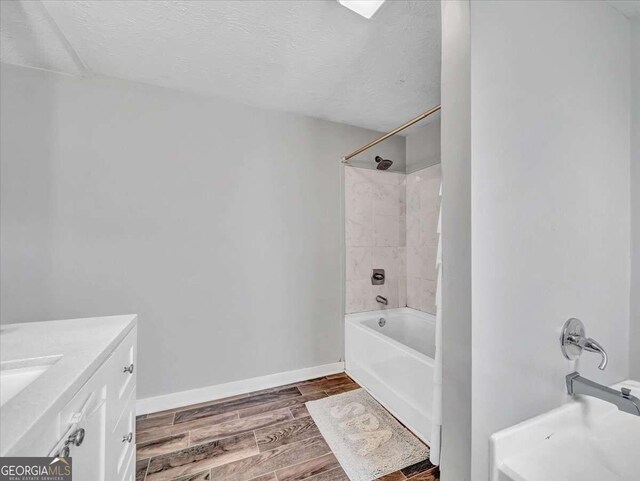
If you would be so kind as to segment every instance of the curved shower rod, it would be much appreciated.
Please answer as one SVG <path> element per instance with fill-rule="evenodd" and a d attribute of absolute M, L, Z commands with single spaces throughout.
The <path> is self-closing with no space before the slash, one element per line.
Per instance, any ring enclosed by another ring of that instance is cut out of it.
<path fill-rule="evenodd" d="M 441 104 L 435 107 L 425 112 L 424 112 L 395 129 L 389 132 L 367 144 L 342 158 L 342 162 L 345 163 L 350 159 L 359 154 L 383 141 L 407 128 L 432 114 L 436 112 L 441 110 Z"/>

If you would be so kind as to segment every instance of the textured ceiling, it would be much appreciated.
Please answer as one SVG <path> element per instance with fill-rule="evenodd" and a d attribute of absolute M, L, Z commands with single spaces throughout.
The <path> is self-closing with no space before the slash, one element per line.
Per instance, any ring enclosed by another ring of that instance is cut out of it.
<path fill-rule="evenodd" d="M 69 55 L 47 16 L 47 12 L 39 2 L 0 1 L 0 59 L 4 62 L 20 65 L 30 66 L 74 74 L 81 74 Z"/>
<path fill-rule="evenodd" d="M 388 0 L 371 20 L 367 20 L 331 0 L 255 1 L 93 1 L 47 0 L 44 6 L 90 73 L 138 81 L 171 88 L 219 96 L 266 108 L 288 111 L 383 131 L 393 128 L 440 102 L 440 1 Z M 10 47 L 2 48 L 2 61 L 75 73 L 78 69 L 63 49 L 46 46 L 41 40 L 52 27 L 43 19 L 27 15 L 10 23 L 4 19 L 6 7 L 2 1 L 2 40 L 12 38 Z"/>
<path fill-rule="evenodd" d="M 640 0 L 608 0 L 608 3 L 618 10 L 622 13 L 629 18 L 632 18 L 640 16 Z"/>

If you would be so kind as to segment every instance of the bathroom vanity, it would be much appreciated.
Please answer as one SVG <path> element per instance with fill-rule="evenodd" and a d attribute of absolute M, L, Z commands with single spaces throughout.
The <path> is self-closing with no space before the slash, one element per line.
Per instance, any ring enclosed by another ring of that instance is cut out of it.
<path fill-rule="evenodd" d="M 0 392 L 1 396 L 0 417 L 0 456 L 71 456 L 73 461 L 73 477 L 78 480 L 105 481 L 133 481 L 135 477 L 135 424 L 137 315 L 118 316 L 4 325 L 0 326 Z"/>

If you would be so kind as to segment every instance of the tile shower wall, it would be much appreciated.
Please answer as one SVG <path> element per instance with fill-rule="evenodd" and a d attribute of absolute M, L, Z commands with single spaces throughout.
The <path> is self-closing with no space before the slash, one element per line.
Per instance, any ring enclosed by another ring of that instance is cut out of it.
<path fill-rule="evenodd" d="M 377 295 L 385 296 L 389 300 L 388 308 L 406 306 L 406 279 L 405 260 L 406 230 L 405 199 L 406 195 L 405 182 L 406 175 L 402 174 L 357 168 L 346 166 L 345 171 L 346 296 L 346 313 L 376 310 L 381 306 L 374 300 Z M 373 268 L 385 269 L 386 277 L 384 285 L 372 286 L 371 277 Z"/>
<path fill-rule="evenodd" d="M 367 311 L 381 309 L 375 298 L 379 294 L 390 300 L 387 308 L 407 306 L 435 314 L 437 231 L 439 205 L 440 165 L 436 165 L 408 175 L 345 166 L 346 302 L 346 313 Z M 385 268 L 386 278 L 384 285 L 374 286 L 370 283 L 373 268 Z"/>
<path fill-rule="evenodd" d="M 407 306 L 416 309 L 434 314 L 436 313 L 435 300 L 437 272 L 436 267 L 436 260 L 438 245 L 438 238 L 437 231 L 439 212 L 441 172 L 440 163 L 428 168 L 406 175 L 406 223 L 407 227 L 406 242 L 406 266 Z"/>

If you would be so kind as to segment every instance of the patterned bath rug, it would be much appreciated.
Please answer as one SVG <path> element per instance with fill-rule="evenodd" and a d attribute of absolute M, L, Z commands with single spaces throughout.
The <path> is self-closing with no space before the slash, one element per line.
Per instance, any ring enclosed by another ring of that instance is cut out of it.
<path fill-rule="evenodd" d="M 315 401 L 306 402 L 306 406 L 318 428 L 351 481 L 370 481 L 427 459 L 430 450 L 404 427 L 362 388 Z"/>

